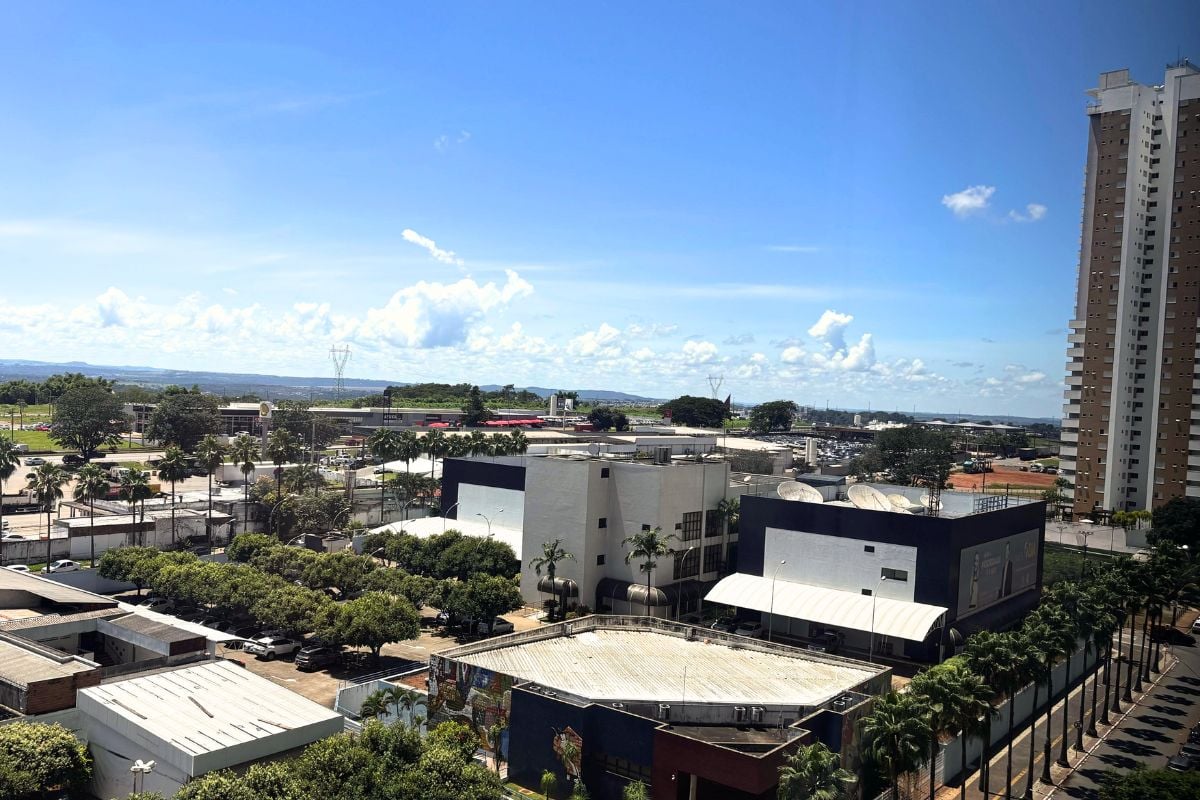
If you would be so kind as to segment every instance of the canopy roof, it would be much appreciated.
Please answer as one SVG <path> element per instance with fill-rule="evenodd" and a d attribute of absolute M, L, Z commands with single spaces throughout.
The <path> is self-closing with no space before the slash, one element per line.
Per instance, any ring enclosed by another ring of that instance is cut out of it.
<path fill-rule="evenodd" d="M 869 632 L 873 630 L 880 635 L 922 642 L 948 609 L 941 607 L 880 597 L 872 597 L 853 592 L 741 573 L 736 573 L 719 581 L 706 595 L 704 600 L 833 626 Z M 774 600 L 772 604 L 772 583 L 774 590 Z"/>

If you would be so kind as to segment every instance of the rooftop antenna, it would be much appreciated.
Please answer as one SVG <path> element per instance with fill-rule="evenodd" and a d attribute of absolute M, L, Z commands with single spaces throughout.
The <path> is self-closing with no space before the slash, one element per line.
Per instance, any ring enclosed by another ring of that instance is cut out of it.
<path fill-rule="evenodd" d="M 344 374 L 346 365 L 350 359 L 351 355 L 351 351 L 348 345 L 335 345 L 330 348 L 329 354 L 334 367 L 335 379 L 335 394 L 337 399 L 340 400 L 344 389 Z"/>
<path fill-rule="evenodd" d="M 707 380 L 709 385 L 714 399 L 719 399 L 719 392 L 724 382 L 724 375 L 708 375 Z"/>

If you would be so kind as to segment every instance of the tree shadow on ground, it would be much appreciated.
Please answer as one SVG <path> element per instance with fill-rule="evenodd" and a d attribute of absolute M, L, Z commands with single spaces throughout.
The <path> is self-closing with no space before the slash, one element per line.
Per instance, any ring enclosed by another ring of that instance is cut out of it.
<path fill-rule="evenodd" d="M 1130 741 L 1122 738 L 1123 739 L 1109 739 L 1108 745 L 1114 749 L 1134 757 L 1149 757 L 1155 755 L 1157 751 L 1153 748 L 1139 742 Z"/>
<path fill-rule="evenodd" d="M 1171 730 L 1179 730 L 1183 728 L 1183 725 L 1176 721 L 1159 716 L 1153 715 L 1141 715 L 1134 718 L 1139 721 L 1156 728 L 1163 728 Z"/>

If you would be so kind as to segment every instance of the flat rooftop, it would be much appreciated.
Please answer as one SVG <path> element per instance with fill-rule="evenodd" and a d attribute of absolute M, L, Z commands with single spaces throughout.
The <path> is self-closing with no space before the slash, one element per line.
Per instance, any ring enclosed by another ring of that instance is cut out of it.
<path fill-rule="evenodd" d="M 678 624 L 641 618 L 596 616 L 444 651 L 441 656 L 596 701 L 661 702 L 797 706 L 814 707 L 887 671 L 885 667 L 823 655 Z"/>

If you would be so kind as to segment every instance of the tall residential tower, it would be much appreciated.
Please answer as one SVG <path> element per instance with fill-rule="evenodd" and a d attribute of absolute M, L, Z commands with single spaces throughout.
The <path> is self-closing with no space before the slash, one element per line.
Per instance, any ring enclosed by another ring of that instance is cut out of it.
<path fill-rule="evenodd" d="M 1168 67 L 1163 85 L 1150 86 L 1132 82 L 1127 69 L 1102 74 L 1087 109 L 1089 128 L 1077 294 L 1069 341 L 1063 428 L 1062 466 L 1076 514 L 1087 514 L 1098 508 L 1120 510 L 1151 508 L 1179 495 L 1200 496 L 1200 407 L 1195 401 L 1200 301 L 1200 69 L 1185 60 Z"/>

